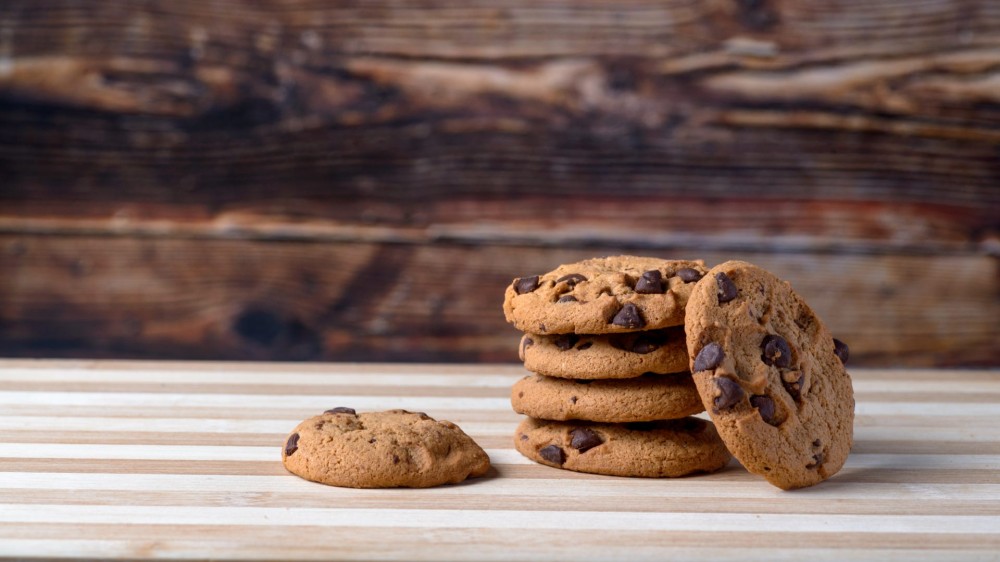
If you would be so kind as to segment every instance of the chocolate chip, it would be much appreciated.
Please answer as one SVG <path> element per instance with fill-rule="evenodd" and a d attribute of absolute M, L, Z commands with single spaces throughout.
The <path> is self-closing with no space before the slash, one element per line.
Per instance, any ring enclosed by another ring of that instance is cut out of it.
<path fill-rule="evenodd" d="M 588 341 L 578 346 L 577 349 L 578 350 L 582 351 L 588 349 L 593 346 L 593 342 Z"/>
<path fill-rule="evenodd" d="M 524 360 L 524 352 L 527 348 L 532 346 L 534 343 L 533 339 L 529 337 L 523 337 L 521 344 L 521 349 L 520 351 L 521 359 Z"/>
<path fill-rule="evenodd" d="M 531 277 L 519 278 L 515 280 L 513 285 L 517 294 L 523 294 L 533 292 L 539 285 L 539 276 L 536 275 Z"/>
<path fill-rule="evenodd" d="M 572 404 L 576 404 L 578 400 L 577 396 L 572 396 L 570 397 L 570 401 Z"/>
<path fill-rule="evenodd" d="M 651 270 L 643 273 L 635 286 L 635 292 L 645 294 L 661 294 L 666 292 L 662 282 L 662 275 L 660 271 L 656 270 Z"/>
<path fill-rule="evenodd" d="M 806 469 L 813 469 L 817 468 L 822 464 L 824 460 L 824 456 L 822 452 L 813 455 L 813 462 L 806 465 Z"/>
<path fill-rule="evenodd" d="M 581 453 L 583 453 L 603 443 L 603 439 L 595 432 L 588 428 L 578 428 L 570 431 L 571 442 L 571 446 L 576 449 Z"/>
<path fill-rule="evenodd" d="M 834 351 L 835 355 L 839 358 L 842 364 L 846 365 L 849 357 L 849 349 L 847 344 L 833 337 Z"/>
<path fill-rule="evenodd" d="M 575 286 L 579 282 L 587 281 L 586 277 L 580 274 L 576 273 L 572 273 L 563 276 L 557 279 L 555 283 L 558 284 L 562 282 L 565 282 L 571 286 Z"/>
<path fill-rule="evenodd" d="M 636 338 L 631 347 L 631 351 L 638 354 L 646 354 L 656 350 L 660 347 L 658 343 L 646 336 L 640 336 Z"/>
<path fill-rule="evenodd" d="M 355 409 L 347 407 L 336 407 L 329 410 L 327 410 L 323 413 L 328 414 L 339 414 L 343 413 L 352 415 L 357 416 Z"/>
<path fill-rule="evenodd" d="M 571 349 L 579 341 L 579 337 L 575 334 L 562 334 L 557 337 L 554 341 L 554 345 L 560 350 L 565 351 Z"/>
<path fill-rule="evenodd" d="M 788 368 L 791 364 L 791 350 L 786 340 L 780 336 L 769 334 L 763 338 L 760 346 L 762 351 L 761 359 L 765 364 L 782 368 Z"/>
<path fill-rule="evenodd" d="M 288 439 L 285 446 L 285 452 L 286 456 L 290 456 L 296 452 L 298 448 L 297 446 L 299 439 L 299 433 L 293 433 Z"/>
<path fill-rule="evenodd" d="M 813 446 L 816 447 L 820 447 L 821 445 L 821 440 L 819 439 L 817 439 L 813 441 Z"/>
<path fill-rule="evenodd" d="M 741 386 L 734 380 L 724 377 L 718 377 L 714 379 L 719 393 L 714 400 L 714 408 L 718 411 L 729 409 L 738 403 L 744 397 L 744 392 Z"/>
<path fill-rule="evenodd" d="M 578 302 L 578 300 L 575 296 L 571 295 L 562 295 L 557 301 L 557 303 Z"/>
<path fill-rule="evenodd" d="M 529 439 L 528 435 L 524 434 L 521 434 L 520 436 L 520 440 L 522 441 L 526 441 Z"/>
<path fill-rule="evenodd" d="M 702 348 L 697 355 L 694 362 L 693 371 L 697 372 L 714 369 L 720 365 L 724 359 L 725 355 L 721 346 L 715 342 L 711 342 Z"/>
<path fill-rule="evenodd" d="M 700 280 L 704 276 L 701 272 L 691 268 L 683 268 L 676 271 L 676 274 L 683 282 L 688 283 Z"/>
<path fill-rule="evenodd" d="M 638 307 L 632 303 L 626 303 L 620 311 L 616 314 L 612 320 L 612 324 L 632 329 L 641 328 L 645 326 L 645 322 Z"/>
<path fill-rule="evenodd" d="M 565 461 L 565 455 L 562 449 L 556 445 L 550 445 L 539 450 L 539 454 L 542 459 L 555 464 L 562 465 Z"/>
<path fill-rule="evenodd" d="M 400 458 L 396 455 L 394 455 L 392 456 L 393 464 L 397 464 L 400 462 Z"/>
<path fill-rule="evenodd" d="M 720 304 L 731 301 L 738 296 L 738 289 L 731 279 L 725 274 L 725 273 L 721 272 L 716 274 L 718 301 Z"/>
<path fill-rule="evenodd" d="M 799 401 L 801 398 L 801 394 L 804 378 L 803 372 L 793 371 L 782 374 L 782 384 L 785 389 L 794 400 Z"/>
<path fill-rule="evenodd" d="M 775 405 L 773 400 L 769 397 L 765 395 L 756 395 L 750 397 L 750 402 L 753 407 L 757 408 L 758 412 L 763 420 L 764 421 L 769 424 L 774 425 L 775 415 Z"/>

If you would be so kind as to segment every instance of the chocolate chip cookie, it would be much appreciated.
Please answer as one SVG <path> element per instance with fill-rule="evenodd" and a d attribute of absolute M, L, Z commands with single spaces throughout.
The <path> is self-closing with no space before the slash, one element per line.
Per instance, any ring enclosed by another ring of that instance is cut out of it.
<path fill-rule="evenodd" d="M 611 379 L 636 377 L 646 373 L 676 373 L 688 370 L 689 363 L 683 327 L 665 329 L 617 334 L 590 335 L 566 334 L 550 335 L 524 334 L 521 340 L 519 354 L 527 370 L 549 376 L 576 379 Z"/>
<path fill-rule="evenodd" d="M 518 278 L 506 289 L 503 308 L 507 321 L 523 332 L 542 335 L 571 333 L 584 334 L 604 334 L 658 329 L 683 324 L 685 306 L 693 284 L 707 271 L 702 261 L 663 260 L 655 258 L 628 256 L 614 256 L 587 260 L 560 266 L 548 273 Z"/>
<path fill-rule="evenodd" d="M 286 439 L 282 452 L 282 461 L 287 470 L 305 479 L 335 486 L 358 488 L 412 487 L 420 488 L 460 482 L 469 477 L 481 476 L 490 469 L 490 460 L 482 448 L 452 422 L 437 421 L 423 413 L 414 413 L 402 410 L 357 414 L 352 408 L 338 407 L 301 422 Z"/>
<path fill-rule="evenodd" d="M 645 477 L 677 477 L 699 472 L 711 472 L 723 468 L 731 457 L 711 423 L 697 418 L 689 417 L 684 419 L 630 424 L 606 424 L 602 423 L 549 421 L 527 418 L 518 426 L 514 439 L 517 450 L 528 458 L 542 464 L 580 472 L 620 476 Z"/>
<path fill-rule="evenodd" d="M 761 475 L 778 488 L 789 489 L 813 485 L 835 474 L 846 461 L 853 439 L 854 400 L 851 380 L 844 366 L 848 354 L 846 345 L 834 339 L 808 305 L 786 283 L 767 271 L 746 262 L 730 261 L 711 269 L 695 287 L 689 299 L 685 328 L 693 375 L 702 400 L 726 445 L 749 471 Z"/>
<path fill-rule="evenodd" d="M 620 379 L 585 381 L 554 378 L 537 375 L 524 377 L 513 386 L 511 396 L 512 407 L 517 412 L 531 417 L 552 420 L 587 420 L 601 422 L 634 422 L 682 418 L 705 410 L 689 372 L 671 375 L 658 375 L 652 374 L 630 379 Z"/>

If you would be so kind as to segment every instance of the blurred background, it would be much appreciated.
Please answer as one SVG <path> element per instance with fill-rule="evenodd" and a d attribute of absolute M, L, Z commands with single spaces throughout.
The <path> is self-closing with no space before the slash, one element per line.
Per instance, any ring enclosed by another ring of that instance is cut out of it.
<path fill-rule="evenodd" d="M 516 361 L 518 333 L 502 319 L 503 290 L 513 277 L 541 273 L 571 260 L 622 253 L 705 260 L 709 265 L 736 258 L 752 261 L 791 281 L 839 337 L 850 344 L 852 365 L 961 366 L 1000 365 L 1000 2 L 988 0 L 594 0 L 252 1 L 0 0 L 0 356 L 325 361 Z"/>

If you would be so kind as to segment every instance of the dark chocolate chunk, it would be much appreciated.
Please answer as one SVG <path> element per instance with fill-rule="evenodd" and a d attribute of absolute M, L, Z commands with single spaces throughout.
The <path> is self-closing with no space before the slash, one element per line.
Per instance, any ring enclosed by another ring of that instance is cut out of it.
<path fill-rule="evenodd" d="M 801 398 L 801 394 L 804 378 L 803 372 L 793 371 L 782 374 L 782 384 L 785 389 L 794 400 L 799 401 Z"/>
<path fill-rule="evenodd" d="M 849 349 L 846 343 L 845 343 L 835 338 L 833 339 L 834 347 L 834 351 L 835 355 L 839 358 L 842 364 L 846 365 L 849 357 Z"/>
<path fill-rule="evenodd" d="M 330 414 L 338 414 L 343 413 L 357 416 L 355 409 L 347 407 L 336 407 L 326 411 L 323 413 Z"/>
<path fill-rule="evenodd" d="M 576 404 L 578 400 L 578 397 L 576 396 L 572 396 L 570 397 L 570 401 L 572 404 Z"/>
<path fill-rule="evenodd" d="M 297 446 L 299 439 L 299 433 L 293 433 L 288 439 L 285 446 L 285 452 L 286 456 L 290 456 L 296 452 L 298 448 Z"/>
<path fill-rule="evenodd" d="M 662 273 L 658 270 L 650 270 L 643 273 L 635 285 L 635 292 L 645 294 L 661 294 L 666 292 L 662 282 Z"/>
<path fill-rule="evenodd" d="M 761 359 L 765 364 L 782 368 L 788 368 L 791 364 L 791 350 L 786 340 L 780 336 L 769 334 L 763 338 L 760 346 L 762 351 Z"/>
<path fill-rule="evenodd" d="M 773 400 L 769 397 L 765 395 L 755 395 L 750 398 L 751 405 L 757 409 L 763 421 L 774 426 L 775 414 L 775 405 Z"/>
<path fill-rule="evenodd" d="M 635 329 L 641 328 L 645 326 L 645 322 L 638 307 L 632 303 L 626 303 L 618 313 L 617 313 L 612 320 L 613 325 L 621 326 L 626 328 Z"/>
<path fill-rule="evenodd" d="M 534 276 L 516 279 L 513 284 L 517 294 L 521 294 L 533 292 L 539 285 L 539 276 Z"/>
<path fill-rule="evenodd" d="M 554 341 L 554 345 L 559 349 L 563 351 L 571 349 L 579 340 L 579 336 L 575 334 L 561 334 Z"/>
<path fill-rule="evenodd" d="M 820 452 L 813 455 L 813 462 L 806 465 L 806 469 L 813 469 L 817 468 L 822 464 L 824 460 L 824 456 L 822 452 Z"/>
<path fill-rule="evenodd" d="M 571 446 L 576 449 L 581 453 L 583 453 L 603 443 L 603 439 L 595 432 L 588 428 L 578 428 L 570 431 L 571 442 Z"/>
<path fill-rule="evenodd" d="M 697 355 L 694 362 L 693 371 L 697 372 L 714 369 L 720 365 L 724 359 L 725 355 L 721 346 L 715 342 L 711 342 L 702 348 Z"/>
<path fill-rule="evenodd" d="M 571 295 L 562 295 L 557 301 L 557 303 L 578 302 L 578 300 L 575 296 Z"/>
<path fill-rule="evenodd" d="M 400 459 L 397 454 L 396 456 L 395 454 L 392 456 L 393 464 L 398 464 L 400 461 Z"/>
<path fill-rule="evenodd" d="M 661 346 L 652 338 L 644 335 L 636 338 L 631 347 L 632 352 L 640 354 L 646 354 L 656 350 Z"/>
<path fill-rule="evenodd" d="M 555 445 L 550 445 L 539 450 L 539 454 L 542 459 L 555 464 L 562 465 L 565 461 L 565 454 L 559 446 Z"/>
<path fill-rule="evenodd" d="M 576 273 L 572 273 L 563 276 L 556 280 L 556 284 L 563 282 L 565 282 L 571 286 L 575 286 L 579 282 L 587 281 L 586 277 L 580 274 Z"/>
<path fill-rule="evenodd" d="M 724 273 L 721 272 L 716 274 L 717 290 L 718 300 L 719 304 L 731 301 L 738 296 L 738 289 L 731 279 Z"/>
<path fill-rule="evenodd" d="M 817 439 L 813 441 L 813 446 L 816 447 L 820 447 L 821 445 L 821 440 L 819 439 Z"/>
<path fill-rule="evenodd" d="M 577 350 L 585 350 L 590 348 L 593 344 L 593 342 L 589 341 L 585 342 L 577 347 Z"/>
<path fill-rule="evenodd" d="M 741 386 L 734 380 L 724 377 L 718 377 L 714 379 L 719 392 L 714 401 L 714 408 L 718 411 L 729 409 L 742 400 L 744 392 Z"/>
<path fill-rule="evenodd" d="M 703 277 L 702 273 L 694 269 L 690 268 L 683 268 L 676 271 L 676 275 L 683 281 L 686 283 L 694 282 L 699 280 Z"/>

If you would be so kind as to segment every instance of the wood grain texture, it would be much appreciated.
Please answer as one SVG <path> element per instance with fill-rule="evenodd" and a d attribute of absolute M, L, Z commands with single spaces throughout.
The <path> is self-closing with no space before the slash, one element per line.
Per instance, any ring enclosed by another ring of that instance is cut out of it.
<path fill-rule="evenodd" d="M 24 236 L 0 235 L 0 271 L 0 292 L 7 294 L 7 305 L 0 311 L 1 355 L 101 356 L 313 360 L 422 360 L 515 361 L 518 333 L 505 323 L 500 308 L 504 288 L 514 277 L 544 272 L 558 264 L 590 257 L 596 250 L 495 246 L 245 241 L 241 240 Z M 733 257 L 752 261 L 791 281 L 838 337 L 851 344 L 852 360 L 864 364 L 992 364 L 999 361 L 1000 307 L 994 296 L 1000 291 L 996 260 L 983 256 L 926 256 L 717 252 L 677 248 L 657 255 L 680 258 L 696 255 L 713 264 Z M 611 253 L 639 251 L 639 247 L 600 248 Z"/>
<path fill-rule="evenodd" d="M 512 448 L 511 437 L 519 420 L 505 397 L 524 369 L 510 365 L 308 364 L 5 361 L 0 361 L 0 554 L 13 557 L 280 559 L 533 560 L 674 559 L 745 560 L 747 547 L 763 558 L 921 560 L 988 559 L 1000 548 L 996 531 L 1000 523 L 999 371 L 971 371 L 852 369 L 858 411 L 855 446 L 843 470 L 828 482 L 793 493 L 779 491 L 734 463 L 718 473 L 679 479 L 618 478 L 562 471 L 530 462 Z M 486 448 L 494 468 L 487 476 L 458 485 L 422 490 L 361 490 L 329 487 L 303 481 L 282 469 L 279 449 L 286 432 L 302 419 L 338 403 L 365 410 L 390 408 L 407 401 L 421 401 L 430 415 L 455 422 Z M 282 390 L 261 403 L 247 404 L 246 381 Z M 503 399 L 483 403 L 483 390 Z M 950 395 L 927 394 L 947 386 Z"/>
<path fill-rule="evenodd" d="M 757 261 L 801 286 L 865 364 L 1000 365 L 1000 288 L 1000 6 L 988 0 L 861 1 L 740 0 L 448 2 L 269 0 L 259 2 L 8 0 L 0 3 L 0 231 L 5 247 L 0 252 L 0 354 L 19 355 L 296 359 L 511 360 L 493 289 L 526 270 L 542 272 L 570 259 L 621 252 Z"/>

